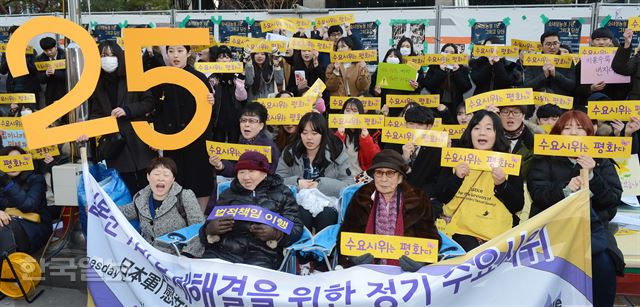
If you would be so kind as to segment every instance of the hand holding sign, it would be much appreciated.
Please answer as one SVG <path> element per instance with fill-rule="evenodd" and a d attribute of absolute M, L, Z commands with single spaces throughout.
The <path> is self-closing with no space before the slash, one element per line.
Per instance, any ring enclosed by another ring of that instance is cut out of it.
<path fill-rule="evenodd" d="M 206 230 L 207 235 L 220 235 L 228 232 L 232 230 L 234 225 L 234 219 L 231 215 L 226 217 L 224 217 L 217 219 L 213 220 L 208 223 Z"/>
<path fill-rule="evenodd" d="M 465 177 L 469 175 L 470 171 L 469 165 L 467 163 L 463 162 L 462 162 L 455 167 L 454 171 L 455 175 L 459 177 L 460 179 L 464 179 Z"/>
<path fill-rule="evenodd" d="M 593 158 L 587 155 L 580 155 L 577 159 L 577 163 L 581 165 L 583 169 L 590 170 L 591 172 L 596 165 L 596 163 L 593 159 Z"/>
<path fill-rule="evenodd" d="M 277 240 L 282 237 L 282 232 L 280 232 L 274 228 L 264 224 L 252 224 L 250 227 L 250 232 L 257 238 L 262 241 Z"/>
<path fill-rule="evenodd" d="M 506 176 L 502 168 L 498 167 L 493 167 L 492 170 L 492 175 L 494 182 L 494 183 L 496 186 L 500 185 L 506 181 Z"/>
<path fill-rule="evenodd" d="M 636 117 L 632 117 L 631 120 L 626 126 L 625 132 L 625 136 L 630 137 L 636 132 L 639 130 L 640 130 L 640 118 Z"/>
<path fill-rule="evenodd" d="M 624 39 L 624 47 L 625 49 L 630 48 L 633 37 L 633 31 L 629 28 L 628 28 L 624 31 L 623 35 Z"/>

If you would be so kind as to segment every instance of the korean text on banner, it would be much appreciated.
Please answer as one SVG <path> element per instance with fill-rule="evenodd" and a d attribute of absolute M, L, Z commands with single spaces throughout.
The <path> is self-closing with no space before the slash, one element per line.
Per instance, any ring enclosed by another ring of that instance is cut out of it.
<path fill-rule="evenodd" d="M 448 133 L 443 131 L 418 129 L 411 129 L 403 127 L 393 128 L 385 127 L 382 132 L 382 142 L 386 143 L 401 144 L 405 144 L 411 142 L 418 146 L 435 147 L 442 148 L 448 146 Z"/>
<path fill-rule="evenodd" d="M 31 93 L 0 93 L 0 104 L 13 104 L 13 103 L 17 104 L 28 103 L 26 104 L 34 103 L 36 102 L 35 98 L 35 94 Z"/>
<path fill-rule="evenodd" d="M 496 90 L 476 95 L 466 99 L 465 101 L 467 113 L 472 113 L 479 110 L 484 109 L 489 105 L 493 105 L 498 107 L 503 106 L 530 105 L 534 105 L 533 92 L 532 88 L 513 88 L 511 89 Z"/>
<path fill-rule="evenodd" d="M 519 55 L 519 48 L 515 46 L 480 45 L 475 45 L 473 48 L 473 56 L 478 57 L 482 56 L 489 57 L 504 57 L 517 58 Z"/>
<path fill-rule="evenodd" d="M 437 108 L 440 104 L 440 96 L 437 94 L 413 95 L 402 95 L 388 94 L 386 97 L 386 105 L 390 108 L 403 108 L 410 102 L 415 102 L 422 106 L 429 108 Z"/>
<path fill-rule="evenodd" d="M 353 114 L 330 114 L 328 120 L 329 124 L 329 128 L 345 128 L 347 129 L 352 128 L 356 129 L 360 128 L 373 129 L 378 129 L 383 128 L 384 124 L 384 115 Z"/>
<path fill-rule="evenodd" d="M 213 153 L 218 156 L 224 160 L 230 160 L 237 161 L 243 153 L 250 151 L 258 152 L 266 156 L 270 164 L 272 155 L 270 146 L 249 145 L 206 141 L 207 152 L 210 157 Z"/>
<path fill-rule="evenodd" d="M 573 97 L 569 96 L 560 95 L 546 92 L 533 92 L 534 105 L 539 105 L 552 104 L 557 106 L 562 109 L 568 110 L 572 109 L 573 105 Z"/>
<path fill-rule="evenodd" d="M 194 68 L 202 73 L 206 73 L 210 74 L 215 73 L 244 73 L 244 67 L 242 62 L 199 62 L 194 64 Z"/>
<path fill-rule="evenodd" d="M 231 205 L 227 206 L 215 206 L 207 219 L 212 220 L 224 217 L 232 217 L 236 220 L 254 222 L 268 225 L 288 235 L 292 231 L 294 224 L 293 222 L 265 208 L 254 205 Z"/>
<path fill-rule="evenodd" d="M 626 100 L 622 101 L 589 101 L 587 107 L 589 119 L 598 120 L 603 120 L 608 121 L 613 120 L 630 121 L 632 117 L 640 118 L 640 100 Z"/>
<path fill-rule="evenodd" d="M 387 128 L 399 128 L 404 127 L 406 126 L 406 122 L 404 118 L 405 117 L 385 117 L 384 122 L 385 120 L 384 127 Z"/>
<path fill-rule="evenodd" d="M 266 124 L 269 125 L 279 126 L 280 125 L 298 125 L 299 122 L 302 116 L 309 112 L 308 110 L 301 108 L 297 108 L 295 109 L 274 109 L 269 112 Z"/>
<path fill-rule="evenodd" d="M 561 68 L 570 68 L 573 63 L 573 57 L 570 55 L 560 55 L 538 54 L 534 54 L 528 53 L 523 55 L 523 66 L 544 66 L 548 62 L 556 67 Z"/>
<path fill-rule="evenodd" d="M 61 60 L 45 61 L 39 61 L 34 63 L 38 71 L 45 71 L 49 69 L 49 68 L 53 68 L 54 70 L 58 70 L 65 69 L 66 67 L 66 60 L 62 59 Z"/>
<path fill-rule="evenodd" d="M 341 232 L 340 243 L 341 241 L 340 251 L 342 255 L 351 256 L 360 256 L 369 253 L 378 259 L 399 259 L 403 254 L 416 261 L 428 263 L 433 263 L 437 262 L 438 254 L 438 241 L 433 239 L 428 239 L 411 237 L 382 235 L 345 232 Z"/>
<path fill-rule="evenodd" d="M 575 136 L 553 135 L 540 135 L 536 134 L 534 137 L 534 154 L 539 155 L 573 157 L 577 157 L 581 155 L 587 155 L 593 158 L 627 158 L 631 156 L 632 137 L 615 137 L 593 136 Z"/>
<path fill-rule="evenodd" d="M 270 111 L 270 113 L 286 112 L 298 109 L 302 109 L 306 112 L 312 111 L 316 98 L 312 97 L 291 97 L 287 98 L 283 97 L 277 98 L 259 98 L 257 101 L 263 105 L 264 105 L 266 109 Z"/>
<path fill-rule="evenodd" d="M 32 155 L 32 159 L 45 159 L 46 155 L 52 156 L 51 157 L 60 155 L 60 153 L 57 145 L 51 145 L 51 146 L 30 150 L 28 152 Z"/>
<path fill-rule="evenodd" d="M 441 130 L 447 132 L 450 139 L 460 139 L 462 135 L 466 129 L 467 125 L 450 125 L 446 124 L 448 125 L 441 125 L 434 128 L 435 129 Z"/>
<path fill-rule="evenodd" d="M 14 129 L 12 130 L 0 130 L 0 134 L 2 141 L 2 146 L 17 146 L 23 148 L 28 148 L 25 134 L 24 130 L 20 129 Z"/>
<path fill-rule="evenodd" d="M 312 97 L 316 98 L 320 97 L 326 88 L 326 86 L 324 82 L 319 78 L 318 78 L 310 88 L 304 93 L 302 97 Z"/>
<path fill-rule="evenodd" d="M 451 65 L 455 64 L 462 65 L 468 65 L 469 60 L 468 55 L 464 54 L 425 54 L 427 55 L 415 56 L 411 56 L 403 57 L 406 61 L 417 64 L 421 66 L 438 65 L 444 64 Z"/>
<path fill-rule="evenodd" d="M 267 20 L 260 22 L 260 25 L 262 32 L 269 32 L 277 29 L 281 29 L 286 30 L 292 32 L 297 32 L 298 27 L 295 23 L 290 20 L 289 20 L 282 18 L 276 18 L 278 19 L 273 19 Z"/>
<path fill-rule="evenodd" d="M 485 171 L 490 171 L 494 168 L 498 167 L 502 168 L 505 174 L 518 176 L 520 172 L 521 159 L 520 155 L 499 152 L 461 148 L 443 148 L 441 156 L 441 166 L 446 167 L 455 167 L 462 163 L 466 163 L 470 169 Z"/>
<path fill-rule="evenodd" d="M 379 63 L 377 74 L 377 81 L 376 85 L 386 89 L 392 89 L 410 91 L 416 90 L 411 86 L 410 81 L 416 81 L 417 77 L 417 70 L 409 65 L 405 64 L 401 64 Z"/>
<path fill-rule="evenodd" d="M 603 81 L 608 84 L 625 83 L 630 83 L 630 76 L 625 76 L 615 73 L 611 67 L 612 62 L 616 52 L 617 48 L 613 47 L 580 47 L 581 65 L 580 84 L 595 84 Z"/>
<path fill-rule="evenodd" d="M 334 52 L 334 44 L 332 41 L 328 41 L 311 39 L 307 39 L 301 38 L 293 37 L 289 39 L 288 46 L 290 49 L 297 50 L 316 50 L 319 52 L 329 53 Z"/>
<path fill-rule="evenodd" d="M 635 32 L 640 31 L 640 17 L 630 17 L 628 21 L 628 25 L 631 30 Z"/>
<path fill-rule="evenodd" d="M 353 51 L 338 51 L 330 53 L 330 59 L 331 63 L 337 63 L 358 62 L 362 62 L 360 61 L 366 62 L 377 61 L 378 51 L 376 50 L 355 50 Z"/>
<path fill-rule="evenodd" d="M 534 50 L 532 51 L 538 52 L 542 51 L 542 45 L 540 42 L 536 41 L 532 41 L 516 39 L 511 39 L 511 45 L 519 48 L 519 50 L 525 51 L 529 51 Z"/>
<path fill-rule="evenodd" d="M 640 174 L 640 162 L 638 158 L 638 154 L 633 154 L 630 158 L 626 159 L 622 158 L 620 159 L 616 159 L 616 165 L 617 171 L 623 190 L 623 196 L 635 196 L 640 195 L 640 176 L 637 175 Z"/>
<path fill-rule="evenodd" d="M 22 155 L 0 156 L 0 170 L 6 173 L 15 172 L 34 170 L 34 166 L 31 154 L 20 154 Z"/>
<path fill-rule="evenodd" d="M 362 104 L 365 111 L 371 110 L 375 111 L 380 110 L 381 106 L 381 97 L 356 97 L 334 96 L 330 96 L 330 109 L 341 109 L 346 101 L 351 98 L 355 98 L 359 100 Z"/>
<path fill-rule="evenodd" d="M 338 25 L 342 25 L 346 23 L 351 24 L 355 22 L 355 18 L 353 14 L 337 14 L 339 15 L 334 15 L 322 17 L 315 18 L 315 22 L 316 26 L 320 27 L 324 25 L 329 26 Z"/>
<path fill-rule="evenodd" d="M 0 117 L 0 131 L 7 130 L 22 130 L 23 128 L 22 123 L 19 117 Z"/>

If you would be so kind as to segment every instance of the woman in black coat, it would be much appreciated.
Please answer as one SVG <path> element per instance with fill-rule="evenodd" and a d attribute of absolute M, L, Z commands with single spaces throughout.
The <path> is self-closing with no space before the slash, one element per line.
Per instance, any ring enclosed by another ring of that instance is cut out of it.
<path fill-rule="evenodd" d="M 508 61 L 503 57 L 489 57 L 482 56 L 470 62 L 471 74 L 471 78 L 476 86 L 474 93 L 475 95 L 494 90 L 510 88 L 511 86 L 511 76 L 506 68 L 514 63 Z M 484 45 L 500 44 L 500 40 L 496 37 L 491 37 L 484 41 Z"/>
<path fill-rule="evenodd" d="M 317 50 L 295 50 L 290 61 L 291 67 L 290 71 L 289 82 L 286 89 L 297 97 L 302 95 L 319 79 L 324 82 L 325 78 L 325 71 L 319 63 L 319 54 Z M 302 74 L 303 73 L 305 78 L 296 78 L 296 74 Z"/>
<path fill-rule="evenodd" d="M 277 269 L 283 259 L 283 249 L 298 240 L 302 232 L 302 223 L 298 215 L 298 205 L 289 187 L 283 184 L 283 180 L 279 175 L 271 174 L 270 165 L 263 154 L 256 152 L 245 152 L 235 165 L 236 177 L 232 182 L 230 188 L 220 195 L 217 206 L 242 205 L 253 205 L 266 209 L 283 217 L 293 223 L 291 232 L 287 234 L 266 224 L 236 220 L 231 217 L 224 217 L 206 221 L 200 230 L 199 238 L 205 247 L 203 258 L 217 258 L 236 263 L 249 264 L 271 269 Z M 216 213 L 218 208 L 214 206 L 212 214 Z"/>
<path fill-rule="evenodd" d="M 178 173 L 176 180 L 186 189 L 192 190 L 196 196 L 203 212 L 215 185 L 215 172 L 209 163 L 206 148 L 206 140 L 211 140 L 213 136 L 211 121 L 206 130 L 194 141 L 185 147 L 177 150 L 164 150 L 164 156 L 172 159 L 177 163 Z M 163 84 L 154 88 L 153 92 L 157 100 L 154 121 L 155 130 L 164 134 L 174 134 L 183 130 L 194 117 L 196 109 L 196 103 L 192 94 L 184 88 L 173 84 Z M 190 46 L 166 46 L 170 62 L 173 67 L 183 69 L 199 78 L 211 90 L 207 77 L 186 62 L 191 55 Z M 207 98 L 212 105 L 214 101 L 213 95 L 209 94 Z"/>
<path fill-rule="evenodd" d="M 469 71 L 465 66 L 441 64 L 443 65 L 430 65 L 425 77 L 422 81 L 421 86 L 425 87 L 431 94 L 439 94 L 441 103 L 448 107 L 451 119 L 456 117 L 455 111 L 458 104 L 464 103 L 463 94 L 472 88 L 471 82 L 469 78 Z M 441 52 L 452 54 L 458 54 L 457 46 L 452 44 L 445 44 L 442 48 Z"/>
<path fill-rule="evenodd" d="M 51 218 L 47 210 L 46 194 L 46 186 L 45 179 L 42 175 L 32 171 L 13 172 L 7 173 L 0 171 L 0 232 L 10 231 L 15 240 L 16 246 L 16 251 L 34 254 L 45 245 L 52 233 Z M 40 217 L 40 222 L 38 223 L 25 219 L 14 217 L 10 217 L 6 211 L 8 208 L 17 209 L 25 213 L 37 213 Z M 25 154 L 26 153 L 22 148 L 14 146 L 5 147 L 0 150 L 0 156 L 15 155 Z"/>
<path fill-rule="evenodd" d="M 117 118 L 120 133 L 127 142 L 119 152 L 115 152 L 110 156 L 99 157 L 106 160 L 108 167 L 116 169 L 127 186 L 132 195 L 147 186 L 146 167 L 152 158 L 156 156 L 155 152 L 139 138 L 133 129 L 131 122 L 136 121 L 147 121 L 147 115 L 153 111 L 154 106 L 153 97 L 150 91 L 142 92 L 128 92 L 123 49 L 113 41 L 103 41 L 99 47 L 102 59 L 102 69 L 96 88 L 89 100 L 90 119 L 112 116 Z"/>

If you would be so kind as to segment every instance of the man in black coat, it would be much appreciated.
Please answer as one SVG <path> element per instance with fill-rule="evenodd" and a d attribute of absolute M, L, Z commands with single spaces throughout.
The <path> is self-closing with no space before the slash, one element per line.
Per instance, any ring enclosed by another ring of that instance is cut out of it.
<path fill-rule="evenodd" d="M 40 83 L 46 85 L 45 94 L 45 104 L 47 106 L 63 97 L 67 92 L 67 88 L 66 69 L 54 69 L 53 67 L 49 67 L 46 71 L 39 71 L 37 75 Z M 64 50 L 58 46 L 56 40 L 50 37 L 45 37 L 40 40 L 39 44 L 43 51 L 36 59 L 36 62 L 44 62 L 58 60 L 65 60 L 65 55 Z"/>
<path fill-rule="evenodd" d="M 524 88 L 532 88 L 536 91 L 545 92 L 549 92 L 562 95 L 572 96 L 576 85 L 575 74 L 574 68 L 557 68 L 551 63 L 546 63 L 543 67 L 535 66 L 526 67 L 524 73 Z M 542 50 L 543 54 L 560 55 L 559 49 L 560 45 L 559 34 L 554 31 L 548 31 L 542 34 L 540 41 L 542 45 Z"/>
<path fill-rule="evenodd" d="M 14 106 L 11 113 L 15 113 L 19 114 L 22 108 L 29 108 L 33 110 L 37 109 L 39 99 L 40 87 L 37 77 L 37 70 L 34 63 L 35 58 L 34 54 L 25 54 L 27 67 L 29 73 L 26 75 L 14 78 L 8 66 L 6 54 L 3 54 L 0 63 L 0 74 L 7 74 L 6 85 L 6 93 L 31 93 L 35 94 L 36 102 L 35 104 L 19 104 L 17 110 Z M 9 30 L 9 40 L 12 34 L 17 30 L 18 26 L 12 26 Z"/>

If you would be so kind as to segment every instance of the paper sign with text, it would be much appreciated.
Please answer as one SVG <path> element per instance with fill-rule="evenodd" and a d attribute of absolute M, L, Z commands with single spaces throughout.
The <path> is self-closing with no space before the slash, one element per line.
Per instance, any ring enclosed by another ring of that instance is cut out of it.
<path fill-rule="evenodd" d="M 377 81 L 376 85 L 386 89 L 392 89 L 408 91 L 415 91 L 415 89 L 411 86 L 410 81 L 416 81 L 418 74 L 416 69 L 406 64 L 401 64 L 379 63 L 377 74 Z"/>
<path fill-rule="evenodd" d="M 214 37 L 215 36 L 210 36 L 210 40 L 209 44 L 205 45 L 195 45 L 191 47 L 192 52 L 200 52 L 213 46 L 215 46 L 218 44 Z"/>
<path fill-rule="evenodd" d="M 536 54 L 528 53 L 523 55 L 523 66 L 544 66 L 548 62 L 556 67 L 561 68 L 570 68 L 573 63 L 573 57 L 569 55 L 558 55 L 540 54 Z"/>
<path fill-rule="evenodd" d="M 287 42 L 279 40 L 266 40 L 262 39 L 254 40 L 252 39 L 245 44 L 245 48 L 251 49 L 251 53 L 271 53 L 275 50 L 282 52 L 286 51 L 287 47 Z"/>
<path fill-rule="evenodd" d="M 546 132 L 544 133 L 549 134 L 551 131 L 553 127 L 553 125 L 548 124 L 546 125 L 538 125 Z"/>
<path fill-rule="evenodd" d="M 402 144 L 406 144 L 412 141 L 416 146 L 435 147 L 442 148 L 448 146 L 448 133 L 443 131 L 419 129 L 411 129 L 403 127 L 396 128 L 384 127 L 381 140 L 383 143 Z"/>
<path fill-rule="evenodd" d="M 25 171 L 34 170 L 34 166 L 31 154 L 20 154 L 22 155 L 0 156 L 0 170 L 6 173 L 13 172 Z"/>
<path fill-rule="evenodd" d="M 330 58 L 331 63 L 359 62 L 363 61 L 366 62 L 377 61 L 378 51 L 376 50 L 355 50 L 353 51 L 340 51 L 332 52 Z"/>
<path fill-rule="evenodd" d="M 229 47 L 233 47 L 244 48 L 246 43 L 251 39 L 251 38 L 243 36 L 238 36 L 234 35 L 229 37 L 229 40 L 227 44 Z"/>
<path fill-rule="evenodd" d="M 404 118 L 405 117 L 385 117 L 384 122 L 384 128 L 401 128 L 406 126 L 406 122 Z"/>
<path fill-rule="evenodd" d="M 52 157 L 60 155 L 60 153 L 57 145 L 52 145 L 47 147 L 35 149 L 33 150 L 29 150 L 29 152 L 32 156 L 32 159 L 36 160 L 39 159 L 45 159 L 45 155 L 48 155 Z"/>
<path fill-rule="evenodd" d="M 360 128 L 373 129 L 379 129 L 384 127 L 384 115 L 354 114 L 329 114 L 329 128 L 351 128 L 356 129 Z"/>
<path fill-rule="evenodd" d="M 297 29 L 311 29 L 312 27 L 312 21 L 307 19 L 301 18 L 284 18 L 294 23 L 295 24 Z"/>
<path fill-rule="evenodd" d="M 316 50 L 319 52 L 330 53 L 334 52 L 334 44 L 332 41 L 328 41 L 311 39 L 305 39 L 303 38 L 291 37 L 288 44 L 289 49 L 298 50 Z"/>
<path fill-rule="evenodd" d="M 36 103 L 35 94 L 31 93 L 0 93 L 0 104 L 9 104 L 16 103 L 14 104 L 29 103 Z"/>
<path fill-rule="evenodd" d="M 508 89 L 496 90 L 476 95 L 466 99 L 465 101 L 467 114 L 483 109 L 492 104 L 499 107 L 501 106 L 534 105 L 533 92 L 532 88 L 512 88 Z"/>
<path fill-rule="evenodd" d="M 312 97 L 316 98 L 320 97 L 326 88 L 326 86 L 324 82 L 319 78 L 314 82 L 314 84 L 301 96 L 304 97 Z"/>
<path fill-rule="evenodd" d="M 508 46 L 486 45 L 473 45 L 473 56 L 476 57 L 484 56 L 487 57 L 493 57 L 497 56 L 500 57 L 504 57 L 517 58 L 519 55 L 519 48 L 515 46 Z"/>
<path fill-rule="evenodd" d="M 599 52 L 601 53 L 590 54 L 586 51 L 587 54 L 581 56 L 580 84 L 593 84 L 601 82 L 604 82 L 608 84 L 629 83 L 631 76 L 625 76 L 615 73 L 611 67 L 612 62 L 615 55 L 615 48 L 598 48 L 600 49 L 593 52 Z M 612 51 L 614 53 L 604 53 Z"/>
<path fill-rule="evenodd" d="M 369 234 L 346 232 L 341 232 L 340 243 L 341 241 L 340 253 L 346 256 L 360 256 L 369 253 L 378 259 L 398 259 L 402 256 L 405 255 L 415 261 L 430 263 L 435 263 L 438 259 L 438 241 L 433 239 L 429 239 L 410 237 Z"/>
<path fill-rule="evenodd" d="M 207 152 L 210 157 L 213 153 L 218 156 L 223 160 L 237 161 L 244 152 L 253 151 L 261 153 L 267 157 L 269 163 L 273 162 L 272 161 L 271 147 L 269 146 L 250 145 L 242 144 L 225 143 L 219 142 L 206 141 Z"/>
<path fill-rule="evenodd" d="M 272 113 L 271 111 L 276 112 L 299 109 L 303 109 L 306 113 L 312 111 L 316 98 L 312 97 L 292 97 L 286 98 L 282 97 L 280 98 L 261 98 L 257 100 L 260 103 Z"/>
<path fill-rule="evenodd" d="M 372 110 L 376 111 L 381 109 L 381 97 L 355 97 L 362 102 L 365 111 Z M 337 96 L 330 96 L 330 109 L 342 109 L 344 102 L 349 99 L 354 97 Z"/>
<path fill-rule="evenodd" d="M 453 168 L 464 162 L 473 170 L 490 171 L 494 168 L 501 167 L 505 174 L 518 176 L 520 174 L 521 156 L 516 154 L 511 154 L 491 151 L 462 148 L 454 148 L 448 147 L 442 149 L 441 160 L 441 166 Z"/>
<path fill-rule="evenodd" d="M 296 24 L 293 22 L 289 20 L 282 18 L 276 18 L 278 19 L 273 19 L 267 20 L 260 22 L 260 25 L 262 32 L 269 32 L 274 30 L 281 29 L 286 30 L 292 32 L 297 32 L 298 28 Z"/>
<path fill-rule="evenodd" d="M 593 158 L 627 158 L 631 156 L 632 137 L 616 137 L 594 136 L 575 136 L 553 135 L 540 135 L 536 134 L 534 137 L 534 154 L 539 155 L 573 157 L 577 157 L 581 155 L 587 155 Z"/>
<path fill-rule="evenodd" d="M 621 182 L 623 190 L 623 196 L 635 196 L 640 195 L 640 162 L 638 159 L 638 154 L 633 154 L 630 158 L 626 159 L 615 159 L 616 163 L 617 172 Z"/>
<path fill-rule="evenodd" d="M 440 125 L 433 128 L 436 129 L 441 130 L 447 132 L 450 139 L 460 139 L 462 135 L 466 129 L 467 125 L 455 125 L 451 124 L 453 125 Z"/>
<path fill-rule="evenodd" d="M 542 45 L 540 42 L 536 41 L 532 41 L 516 39 L 511 39 L 511 45 L 520 48 L 518 49 L 524 51 L 528 51 L 532 50 L 538 52 L 542 51 Z"/>
<path fill-rule="evenodd" d="M 246 221 L 264 224 L 272 227 L 288 235 L 291 233 L 294 223 L 286 218 L 265 208 L 259 206 L 246 204 L 248 205 L 239 205 L 215 206 L 207 219 L 212 220 L 218 219 L 224 217 L 232 217 L 236 220 Z"/>
<path fill-rule="evenodd" d="M 267 125 L 275 125 L 273 126 L 282 125 L 298 125 L 299 122 L 302 116 L 309 112 L 308 110 L 300 108 L 295 109 L 276 109 L 270 110 L 268 116 L 267 121 Z"/>
<path fill-rule="evenodd" d="M 24 130 L 20 129 L 14 130 L 0 130 L 0 134 L 2 139 L 2 146 L 16 146 L 20 147 L 24 149 L 28 148 Z"/>
<path fill-rule="evenodd" d="M 19 117 L 0 117 L 0 131 L 7 130 L 22 130 L 23 128 L 22 123 Z"/>
<path fill-rule="evenodd" d="M 552 104 L 557 106 L 562 109 L 568 110 L 572 109 L 573 105 L 573 97 L 569 96 L 560 95 L 546 92 L 535 92 L 534 90 L 533 94 L 534 104 L 539 105 Z"/>
<path fill-rule="evenodd" d="M 640 118 L 640 100 L 625 100 L 623 101 L 589 101 L 587 108 L 589 118 L 593 120 L 603 120 L 608 121 L 613 120 L 630 121 L 632 117 L 636 117 Z"/>
<path fill-rule="evenodd" d="M 386 105 L 390 108 L 403 108 L 410 102 L 415 102 L 422 106 L 429 108 L 437 108 L 440 104 L 440 96 L 437 94 L 413 95 L 402 95 L 388 94 L 386 97 Z"/>
<path fill-rule="evenodd" d="M 462 65 L 468 65 L 469 59 L 468 55 L 464 54 L 427 54 L 420 56 L 412 56 L 402 57 L 409 63 L 414 63 L 423 66 L 435 65 L 446 64 L 451 65 L 455 64 Z"/>
<path fill-rule="evenodd" d="M 34 63 L 38 71 L 45 71 L 49 69 L 50 67 L 54 69 L 54 70 L 58 70 L 65 69 L 66 67 L 66 60 L 62 59 L 61 60 L 45 61 L 39 61 Z"/>
<path fill-rule="evenodd" d="M 640 17 L 630 17 L 628 20 L 628 26 L 631 30 L 635 32 L 640 31 Z"/>
<path fill-rule="evenodd" d="M 322 17 L 315 18 L 315 23 L 317 27 L 321 27 L 324 25 L 329 26 L 338 25 L 342 25 L 346 23 L 350 24 L 355 23 L 355 18 L 353 14 L 337 14 L 339 15 L 334 15 Z"/>
<path fill-rule="evenodd" d="M 195 69 L 203 73 L 244 73 L 244 67 L 242 62 L 199 62 L 194 65 Z"/>
<path fill-rule="evenodd" d="M 33 47 L 29 46 L 27 46 L 27 48 L 25 52 L 25 54 L 33 54 L 35 53 L 35 49 Z M 0 53 L 6 53 L 6 48 L 7 44 L 5 43 L 1 43 L 0 46 Z"/>

